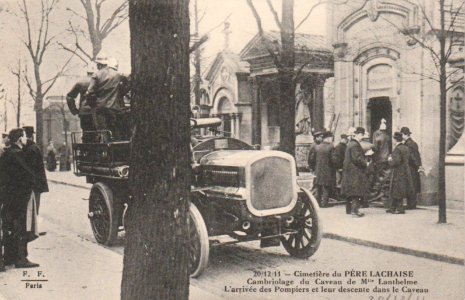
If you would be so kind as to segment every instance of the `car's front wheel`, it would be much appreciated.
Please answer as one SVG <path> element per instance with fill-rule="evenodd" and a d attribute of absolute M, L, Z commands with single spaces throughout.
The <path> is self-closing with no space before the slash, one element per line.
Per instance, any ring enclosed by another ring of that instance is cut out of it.
<path fill-rule="evenodd" d="M 191 202 L 190 207 L 189 239 L 188 247 L 189 253 L 189 272 L 191 277 L 195 278 L 201 275 L 208 263 L 209 253 L 209 242 L 207 229 L 204 221 L 202 216 L 200 212 L 195 205 Z"/>
<path fill-rule="evenodd" d="M 303 192 L 299 194 L 300 201 L 297 202 L 298 207 L 294 216 L 294 220 L 290 225 L 290 229 L 295 232 L 282 237 L 281 242 L 288 253 L 292 256 L 300 258 L 307 258 L 313 255 L 318 250 L 322 236 L 322 223 L 319 217 L 319 207 L 317 202 L 313 195 L 306 189 L 302 189 Z"/>

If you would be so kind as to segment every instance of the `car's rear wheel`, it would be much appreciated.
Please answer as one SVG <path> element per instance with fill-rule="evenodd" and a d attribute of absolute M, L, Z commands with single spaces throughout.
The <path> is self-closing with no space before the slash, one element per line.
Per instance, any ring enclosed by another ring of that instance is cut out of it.
<path fill-rule="evenodd" d="M 322 225 L 321 220 L 319 217 L 319 207 L 317 202 L 313 195 L 305 189 L 302 189 L 304 192 L 299 194 L 300 199 L 297 203 L 297 211 L 294 216 L 294 220 L 290 225 L 290 229 L 296 231 L 296 233 L 284 236 L 281 239 L 282 244 L 288 253 L 292 256 L 300 258 L 307 258 L 313 255 L 318 250 L 322 236 Z"/>
<path fill-rule="evenodd" d="M 113 195 L 113 192 L 109 186 L 99 181 L 92 186 L 89 199 L 89 212 L 88 216 L 90 220 L 92 230 L 95 238 L 98 243 L 109 246 L 114 244 L 117 239 L 119 220 L 118 207 L 118 203 L 115 203 L 115 199 Z"/>
<path fill-rule="evenodd" d="M 208 263 L 209 253 L 209 242 L 207 229 L 204 221 L 202 216 L 200 212 L 195 205 L 191 202 L 190 207 L 189 241 L 188 245 L 189 255 L 189 272 L 191 277 L 195 278 L 201 275 Z"/>

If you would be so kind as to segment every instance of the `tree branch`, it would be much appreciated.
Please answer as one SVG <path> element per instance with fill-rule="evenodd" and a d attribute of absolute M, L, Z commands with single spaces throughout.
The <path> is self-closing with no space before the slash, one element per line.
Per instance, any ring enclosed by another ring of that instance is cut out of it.
<path fill-rule="evenodd" d="M 280 62 L 279 57 L 275 52 L 275 51 L 274 47 L 272 47 L 270 42 L 265 35 L 263 30 L 261 18 L 256 9 L 252 1 L 253 0 L 246 0 L 246 1 L 252 12 L 256 21 L 257 26 L 258 30 L 258 33 L 265 47 L 269 53 L 275 64 L 278 69 L 280 66 Z"/>
<path fill-rule="evenodd" d="M 282 26 L 277 13 L 273 6 L 271 2 L 271 0 L 268 0 L 266 1 L 272 14 L 279 29 L 282 30 Z"/>
<path fill-rule="evenodd" d="M 113 23 L 117 17 L 122 18 L 123 18 L 123 22 L 128 16 L 127 12 L 125 12 L 125 10 L 128 6 L 128 2 L 124 1 L 112 14 L 103 24 L 101 29 L 100 32 L 103 38 L 105 38 L 114 28 Z M 122 13 L 122 15 L 119 14 Z M 120 24 L 122 23 L 121 21 Z"/>
<path fill-rule="evenodd" d="M 209 36 L 207 35 L 203 35 L 202 37 L 189 48 L 189 54 L 195 51 L 196 50 L 203 44 L 208 40 Z"/>

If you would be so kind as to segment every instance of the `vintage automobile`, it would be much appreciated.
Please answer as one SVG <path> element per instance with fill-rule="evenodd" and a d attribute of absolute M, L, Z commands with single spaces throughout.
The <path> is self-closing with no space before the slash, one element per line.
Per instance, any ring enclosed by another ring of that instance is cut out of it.
<path fill-rule="evenodd" d="M 300 258 L 308 258 L 316 252 L 319 246 L 322 234 L 322 228 L 317 201 L 309 191 L 298 186 L 295 159 L 290 155 L 281 151 L 258 150 L 253 146 L 234 138 L 222 136 L 216 128 L 222 124 L 219 118 L 206 118 L 202 119 L 191 119 L 192 137 L 192 179 L 190 217 L 190 254 L 189 269 L 192 277 L 198 277 L 207 266 L 210 247 L 259 239 L 262 247 L 282 245 L 290 255 Z M 128 201 L 127 189 L 129 169 L 127 160 L 130 149 L 130 141 L 107 141 L 103 143 L 79 143 L 79 133 L 72 133 L 75 171 L 76 176 L 86 176 L 87 182 L 93 184 L 90 194 L 88 215 L 96 241 L 105 245 L 112 245 L 116 240 L 118 232 L 124 229 L 124 214 Z M 217 236 L 227 236 L 226 241 L 218 240 Z M 101 132 L 97 134 L 112 134 Z"/>

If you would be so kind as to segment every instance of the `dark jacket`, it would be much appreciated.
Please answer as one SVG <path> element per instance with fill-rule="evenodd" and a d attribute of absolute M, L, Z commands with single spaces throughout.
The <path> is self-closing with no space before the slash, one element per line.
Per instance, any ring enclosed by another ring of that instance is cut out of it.
<path fill-rule="evenodd" d="M 332 153 L 334 148 L 332 144 L 327 142 L 322 142 L 322 143 L 314 147 L 314 155 L 312 155 L 312 163 L 315 167 L 315 173 L 316 177 L 313 183 L 317 185 L 331 186 L 335 186 L 335 169 L 333 165 L 332 158 Z"/>
<path fill-rule="evenodd" d="M 34 173 L 33 183 L 33 187 L 34 192 L 39 193 L 49 192 L 47 181 L 43 159 L 43 155 L 42 155 L 41 151 L 35 142 L 28 140 L 26 145 L 23 149 L 25 156 L 26 163 Z"/>
<path fill-rule="evenodd" d="M 414 189 L 413 182 L 408 163 L 409 163 L 409 148 L 403 143 L 398 143 L 395 147 L 391 155 L 392 159 L 388 162 L 392 169 L 391 176 L 390 187 L 390 191 L 391 199 L 401 199 L 410 197 L 414 193 Z"/>
<path fill-rule="evenodd" d="M 25 152 L 20 149 L 16 144 L 13 144 L 6 149 L 0 160 L 0 182 L 2 187 L 2 191 L 5 193 L 3 199 L 8 207 L 12 209 L 27 206 L 32 190 L 33 180 L 33 176 L 27 166 L 25 156 Z"/>
<path fill-rule="evenodd" d="M 120 85 L 123 79 L 123 76 L 113 69 L 108 67 L 104 67 L 97 72 L 93 74 L 91 78 L 90 83 L 88 90 L 88 95 L 90 102 L 91 107 L 102 108 L 106 108 L 119 111 L 124 107 L 124 103 L 123 96 Z M 92 99 L 96 99 L 94 104 Z"/>
<path fill-rule="evenodd" d="M 380 163 L 387 162 L 390 152 L 390 143 L 391 139 L 385 130 L 378 130 L 373 133 L 373 135 L 374 153 L 373 157 L 373 161 L 376 163 Z"/>
<path fill-rule="evenodd" d="M 343 175 L 341 184 L 342 186 L 341 192 L 343 196 L 348 197 L 355 196 L 359 197 L 363 197 L 366 195 L 367 181 L 367 176 L 366 171 L 367 165 L 367 161 L 365 157 L 364 152 L 360 143 L 354 139 L 348 143 L 347 148 L 345 154 L 343 166 Z"/>
<path fill-rule="evenodd" d="M 90 84 L 90 77 L 80 79 L 78 82 L 77 81 L 67 95 L 67 103 L 70 110 L 73 114 L 86 115 L 91 115 L 91 108 L 88 103 L 86 94 Z M 77 109 L 75 100 L 79 94 L 79 98 L 80 96 L 79 103 L 79 109 Z"/>
<path fill-rule="evenodd" d="M 418 172 L 419 167 L 422 166 L 421 156 L 420 155 L 417 143 L 410 138 L 409 138 L 404 142 L 407 147 L 408 147 L 409 151 L 409 164 L 411 175 L 413 180 L 414 186 L 416 193 L 418 193 L 421 191 L 421 187 L 420 176 Z"/>
<path fill-rule="evenodd" d="M 336 145 L 333 151 L 332 160 L 334 164 L 335 169 L 337 169 L 338 170 L 343 168 L 343 164 L 345 155 L 346 147 L 347 149 L 347 144 L 341 143 L 341 142 L 337 145 Z"/>

